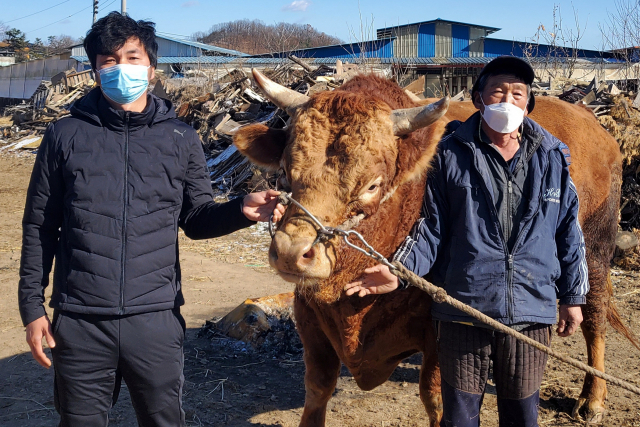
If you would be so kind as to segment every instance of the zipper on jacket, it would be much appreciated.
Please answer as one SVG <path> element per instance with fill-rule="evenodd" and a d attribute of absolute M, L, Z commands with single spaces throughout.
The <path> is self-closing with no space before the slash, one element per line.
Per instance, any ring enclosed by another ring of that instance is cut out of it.
<path fill-rule="evenodd" d="M 120 298 L 119 310 L 119 314 L 124 314 L 124 296 L 126 253 L 127 204 L 128 202 L 128 159 L 129 151 L 128 153 L 129 135 L 129 114 L 128 110 L 125 114 L 124 133 L 125 138 L 124 151 L 124 178 L 123 201 L 122 224 L 121 262 Z"/>
<path fill-rule="evenodd" d="M 507 258 L 507 280 L 508 298 L 507 311 L 508 317 L 512 323 L 513 319 L 513 270 L 514 268 L 513 255 L 510 253 Z"/>
<path fill-rule="evenodd" d="M 512 177 L 508 171 L 509 174 L 507 184 L 507 199 L 506 226 L 509 238 L 505 234 L 505 243 L 507 246 L 508 255 L 507 266 L 507 281 L 508 299 L 509 299 L 507 307 L 508 315 L 510 321 L 513 321 L 513 253 L 513 248 L 509 248 L 509 242 L 511 239 L 511 235 L 513 232 L 513 223 L 512 194 L 513 196 Z"/>
<path fill-rule="evenodd" d="M 513 199 L 513 194 L 512 175 L 507 171 L 508 175 L 507 180 L 507 196 L 506 204 L 507 208 L 505 221 L 506 225 L 506 231 L 509 235 L 505 234 L 505 241 L 508 245 L 511 235 L 513 231 L 513 205 L 512 207 Z"/>

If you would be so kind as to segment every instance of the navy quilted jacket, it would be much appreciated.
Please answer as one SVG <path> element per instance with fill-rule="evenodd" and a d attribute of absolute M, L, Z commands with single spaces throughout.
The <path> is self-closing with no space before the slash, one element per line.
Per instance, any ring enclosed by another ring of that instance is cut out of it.
<path fill-rule="evenodd" d="M 110 107 L 98 88 L 74 104 L 70 115 L 49 126 L 38 151 L 28 191 L 23 223 L 23 240 L 19 289 L 20 314 L 25 325 L 44 315 L 44 292 L 55 256 L 51 307 L 72 312 L 111 315 L 121 315 L 168 309 L 184 304 L 182 296 L 177 237 L 180 226 L 190 238 L 210 238 L 229 233 L 251 224 L 241 213 L 241 198 L 225 204 L 214 203 L 202 146 L 197 133 L 189 126 L 177 120 L 170 102 L 150 95 L 147 107 L 142 113 L 119 112 Z"/>
<path fill-rule="evenodd" d="M 429 275 L 434 283 L 445 288 L 448 294 L 504 324 L 527 322 L 553 324 L 556 320 L 556 299 L 562 304 L 584 304 L 589 287 L 583 236 L 578 220 L 578 195 L 569 174 L 567 159 L 562 150 L 568 151 L 567 147 L 532 120 L 525 118 L 524 130 L 531 139 L 543 139 L 529 161 L 530 195 L 513 249 L 509 251 L 501 230 L 493 198 L 489 170 L 474 142 L 473 133 L 477 131 L 479 118 L 477 113 L 441 141 L 432 173 L 428 176 L 423 215 L 396 254 L 395 259 L 420 276 Z M 433 304 L 434 319 L 449 321 L 472 321 L 468 316 L 446 304 Z"/>

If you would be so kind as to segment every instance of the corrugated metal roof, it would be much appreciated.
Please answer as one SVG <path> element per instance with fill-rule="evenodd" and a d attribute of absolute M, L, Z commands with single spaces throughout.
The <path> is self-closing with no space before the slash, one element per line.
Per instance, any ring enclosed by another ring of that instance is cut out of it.
<path fill-rule="evenodd" d="M 237 57 L 231 56 L 210 56 L 188 57 L 176 57 L 167 56 L 163 57 L 158 57 L 158 63 L 162 64 L 225 64 L 229 62 L 241 59 Z M 87 56 L 72 56 L 70 57 L 80 62 L 87 62 L 89 61 Z"/>
<path fill-rule="evenodd" d="M 435 23 L 439 22 L 444 23 L 469 26 L 483 28 L 494 32 L 498 31 L 502 28 L 491 27 L 482 25 L 466 23 L 462 22 L 446 20 L 438 18 L 434 20 L 432 20 L 419 22 L 382 28 L 377 29 L 377 31 L 381 31 L 388 30 L 396 28 L 411 26 L 418 26 L 426 24 Z"/>
<path fill-rule="evenodd" d="M 412 57 L 406 58 L 373 58 L 351 57 L 346 61 L 355 64 L 375 64 L 392 65 L 396 64 L 401 65 L 458 65 L 462 66 L 467 65 L 471 65 L 486 64 L 496 58 L 490 57 L 460 57 L 442 58 L 438 57 L 426 58 Z M 248 65 L 274 65 L 291 62 L 286 58 L 260 58 L 209 56 L 202 56 L 200 57 L 164 57 L 158 58 L 158 63 L 169 64 L 173 63 L 182 64 L 225 64 L 230 63 Z M 338 59 L 345 62 L 345 58 L 335 57 L 327 57 L 325 58 L 304 58 L 303 60 L 308 63 L 317 65 L 324 64 L 335 64 Z M 613 64 L 625 61 L 613 58 L 577 58 L 576 63 L 606 63 Z M 71 58 L 81 62 L 88 62 L 87 56 L 72 56 Z M 548 58 L 529 58 L 529 61 L 533 63 L 546 61 Z M 570 58 L 556 58 L 557 61 L 564 62 Z"/>
<path fill-rule="evenodd" d="M 177 43 L 181 43 L 207 51 L 217 52 L 222 54 L 240 57 L 250 56 L 248 54 L 235 50 L 227 49 L 194 41 L 183 39 L 176 38 L 164 35 L 156 35 L 156 37 L 172 41 Z"/>
<path fill-rule="evenodd" d="M 546 48 L 563 49 L 572 49 L 571 47 L 563 46 L 554 46 L 542 43 L 538 44 L 530 42 L 520 41 L 512 39 L 504 39 L 492 37 L 484 37 L 484 39 L 488 41 L 492 41 L 515 44 L 525 46 L 531 46 L 533 47 L 538 46 Z M 610 52 L 591 49 L 587 49 L 577 48 L 576 50 L 580 52 L 594 54 L 607 55 L 611 55 Z M 545 58 L 546 56 L 542 57 Z"/>
<path fill-rule="evenodd" d="M 333 48 L 345 48 L 345 51 L 354 51 L 353 47 L 355 46 L 359 48 L 362 45 L 376 44 L 380 43 L 381 44 L 385 42 L 390 42 L 396 39 L 396 37 L 388 37 L 384 38 L 376 39 L 362 42 L 354 42 L 330 45 L 320 46 L 308 48 L 295 49 L 290 51 L 284 52 L 273 52 L 265 54 L 252 55 L 256 58 L 261 58 L 287 55 L 292 53 L 295 54 L 298 52 L 311 52 L 315 51 L 328 49 Z"/>
<path fill-rule="evenodd" d="M 489 62 L 495 58 L 481 57 L 455 57 L 451 58 L 433 58 L 434 62 L 440 64 L 485 64 Z"/>
<path fill-rule="evenodd" d="M 173 63 L 182 64 L 225 64 L 232 61 L 239 59 L 233 56 L 210 56 L 188 57 L 178 57 L 167 56 L 158 58 L 158 63 L 163 64 L 169 64 Z"/>
<path fill-rule="evenodd" d="M 253 58 L 249 58 L 243 59 L 243 63 L 250 64 L 277 64 L 281 63 L 290 62 L 291 61 L 287 58 L 270 58 L 272 57 L 257 58 L 251 57 Z"/>

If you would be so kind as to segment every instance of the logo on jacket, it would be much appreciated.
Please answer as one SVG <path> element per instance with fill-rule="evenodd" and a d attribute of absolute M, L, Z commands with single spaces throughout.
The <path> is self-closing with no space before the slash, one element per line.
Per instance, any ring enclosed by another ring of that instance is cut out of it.
<path fill-rule="evenodd" d="M 181 132 L 176 129 L 174 129 L 174 133 L 178 133 L 179 134 L 183 137 L 184 137 L 184 132 L 185 134 L 186 130 L 182 132 Z"/>
<path fill-rule="evenodd" d="M 560 203 L 560 199 L 561 191 L 559 188 L 549 188 L 545 190 L 543 198 L 544 201 L 556 203 Z"/>

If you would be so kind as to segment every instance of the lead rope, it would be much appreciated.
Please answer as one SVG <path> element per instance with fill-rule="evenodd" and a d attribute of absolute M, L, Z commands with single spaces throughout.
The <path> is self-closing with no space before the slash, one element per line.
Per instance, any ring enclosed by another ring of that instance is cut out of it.
<path fill-rule="evenodd" d="M 406 268 L 398 261 L 390 262 L 370 245 L 366 241 L 362 235 L 352 229 L 364 218 L 364 214 L 360 214 L 348 219 L 338 227 L 326 227 L 302 205 L 291 197 L 291 193 L 280 193 L 278 202 L 284 205 L 293 204 L 302 210 L 315 224 L 318 228 L 318 237 L 314 243 L 323 240 L 328 240 L 335 236 L 341 236 L 348 246 L 387 266 L 393 274 L 428 294 L 437 304 L 446 303 L 467 314 L 477 320 L 490 326 L 496 330 L 524 342 L 529 345 L 546 354 L 585 372 L 636 394 L 640 395 L 640 387 L 598 370 L 584 363 L 556 351 L 495 320 L 475 309 L 448 295 L 444 289 L 436 286 Z M 272 238 L 275 232 L 275 225 L 270 219 L 269 228 Z M 348 239 L 353 236 L 365 247 L 357 246 Z M 392 193 L 384 196 L 383 201 L 387 200 L 391 197 Z"/>

